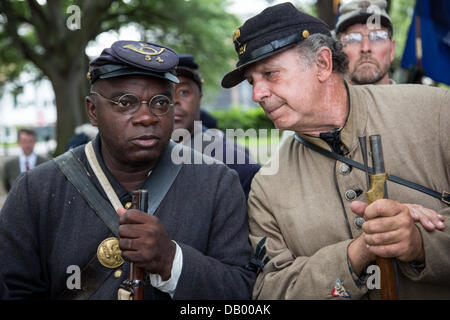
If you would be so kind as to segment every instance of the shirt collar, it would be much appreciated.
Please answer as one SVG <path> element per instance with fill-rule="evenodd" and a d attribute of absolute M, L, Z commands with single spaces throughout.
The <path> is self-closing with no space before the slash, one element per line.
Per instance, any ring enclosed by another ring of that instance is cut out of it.
<path fill-rule="evenodd" d="M 29 154 L 28 156 L 24 154 L 23 150 L 20 147 L 19 155 L 20 157 L 27 158 L 37 157 L 36 153 L 34 151 Z"/>

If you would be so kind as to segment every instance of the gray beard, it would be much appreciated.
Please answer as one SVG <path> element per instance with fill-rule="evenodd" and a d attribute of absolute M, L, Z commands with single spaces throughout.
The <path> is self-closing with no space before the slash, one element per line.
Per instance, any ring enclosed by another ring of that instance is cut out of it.
<path fill-rule="evenodd" d="M 351 82 L 355 84 L 361 85 L 366 84 L 375 84 L 382 80 L 384 76 L 389 72 L 387 71 L 383 72 L 379 69 L 378 69 L 369 73 L 365 72 L 353 72 L 350 76 Z"/>

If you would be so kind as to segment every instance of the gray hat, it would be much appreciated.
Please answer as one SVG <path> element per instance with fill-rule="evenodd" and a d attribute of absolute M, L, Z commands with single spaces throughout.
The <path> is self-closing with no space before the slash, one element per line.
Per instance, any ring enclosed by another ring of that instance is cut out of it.
<path fill-rule="evenodd" d="M 366 23 L 369 17 L 371 17 L 375 15 L 379 15 L 379 20 L 381 24 L 387 28 L 392 35 L 393 27 L 392 22 L 386 10 L 387 4 L 385 0 L 353 0 L 346 3 L 340 7 L 338 20 L 335 27 L 336 35 L 344 31 L 352 25 L 360 23 Z M 374 22 L 378 21 L 377 20 L 377 16 L 375 16 Z"/>
<path fill-rule="evenodd" d="M 175 74 L 174 68 L 178 63 L 178 56 L 172 49 L 160 45 L 141 41 L 116 41 L 111 47 L 103 50 L 100 56 L 92 61 L 89 65 L 89 71 L 86 76 L 92 85 L 97 79 L 104 79 L 128 75 L 146 75 L 166 79 L 172 82 L 179 83 L 179 81 Z"/>

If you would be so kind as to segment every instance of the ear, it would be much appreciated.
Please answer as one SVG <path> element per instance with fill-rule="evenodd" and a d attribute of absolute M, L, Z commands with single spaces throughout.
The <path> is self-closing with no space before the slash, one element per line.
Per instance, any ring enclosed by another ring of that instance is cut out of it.
<path fill-rule="evenodd" d="M 391 54 L 390 59 L 391 63 L 392 63 L 395 57 L 395 41 L 396 40 L 392 39 L 391 44 Z"/>
<path fill-rule="evenodd" d="M 331 51 L 328 47 L 324 46 L 320 48 L 316 59 L 317 73 L 318 80 L 321 82 L 325 81 L 331 76 L 333 68 L 332 57 L 332 53 Z"/>
<path fill-rule="evenodd" d="M 85 99 L 86 109 L 90 122 L 93 126 L 97 126 L 97 117 L 96 113 L 97 111 L 96 107 L 95 102 L 92 97 L 88 96 L 87 95 Z"/>

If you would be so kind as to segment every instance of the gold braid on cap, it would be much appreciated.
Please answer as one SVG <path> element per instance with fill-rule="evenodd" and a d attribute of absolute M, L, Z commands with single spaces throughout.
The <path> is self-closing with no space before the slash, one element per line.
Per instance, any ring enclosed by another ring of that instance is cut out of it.
<path fill-rule="evenodd" d="M 233 34 L 233 40 L 235 43 L 236 41 L 239 46 L 240 46 L 240 42 L 236 39 L 240 37 L 240 30 L 239 28 L 235 30 Z"/>

